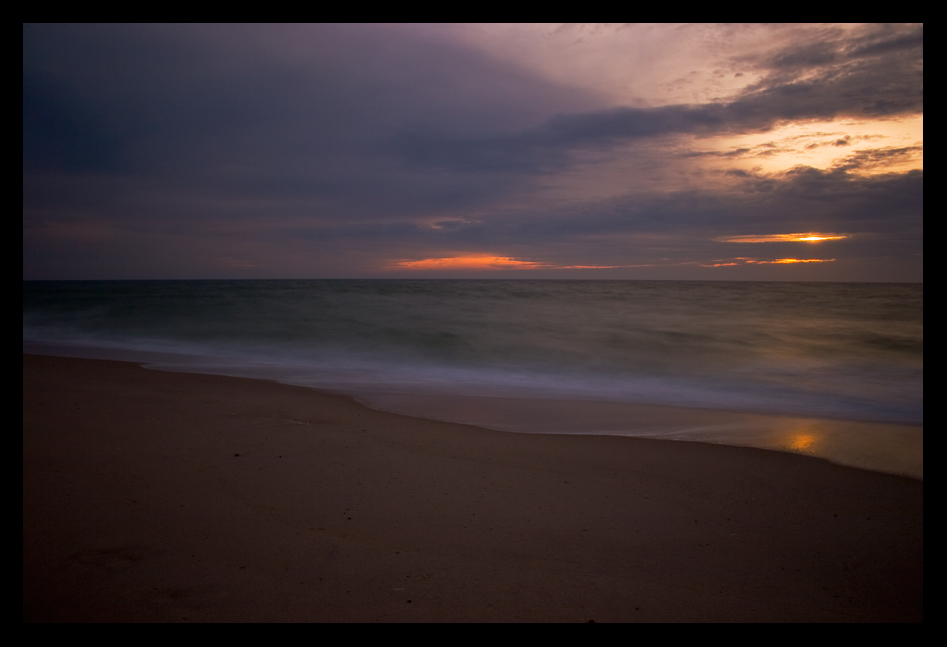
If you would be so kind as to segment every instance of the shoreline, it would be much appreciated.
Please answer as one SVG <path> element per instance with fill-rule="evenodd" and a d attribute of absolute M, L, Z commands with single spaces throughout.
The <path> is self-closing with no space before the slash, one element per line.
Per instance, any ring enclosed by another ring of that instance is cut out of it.
<path fill-rule="evenodd" d="M 387 412 L 475 426 L 505 432 L 540 434 L 603 435 L 683 442 L 694 442 L 777 451 L 827 460 L 835 464 L 923 481 L 923 425 L 916 425 L 720 409 L 578 400 L 454 395 L 446 396 L 390 393 L 355 393 L 349 395 L 365 406 Z"/>
<path fill-rule="evenodd" d="M 842 466 L 809 456 L 721 445 L 600 435 L 518 434 L 389 413 L 362 406 L 351 398 L 262 380 L 149 370 L 132 363 L 24 355 L 24 621 L 923 621 L 923 482 Z"/>
<path fill-rule="evenodd" d="M 464 395 L 456 393 L 424 393 L 413 388 L 402 392 L 392 388 L 354 384 L 314 384 L 309 379 L 266 368 L 252 370 L 194 363 L 194 357 L 149 351 L 28 342 L 24 344 L 24 354 L 131 362 L 150 370 L 260 379 L 351 397 L 363 405 L 381 411 L 508 432 L 605 435 L 699 442 L 773 450 L 822 458 L 841 465 L 923 480 L 923 423 L 896 422 L 761 411 L 665 404 L 650 404 L 514 394 L 492 395 Z"/>

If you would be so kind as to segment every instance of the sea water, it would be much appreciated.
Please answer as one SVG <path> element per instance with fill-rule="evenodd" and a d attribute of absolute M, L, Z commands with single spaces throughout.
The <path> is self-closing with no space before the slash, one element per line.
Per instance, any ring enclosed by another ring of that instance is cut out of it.
<path fill-rule="evenodd" d="M 644 435 L 802 450 L 849 464 L 918 476 L 922 458 L 923 388 L 923 285 L 915 284 L 550 280 L 264 280 L 256 281 L 153 281 L 23 282 L 23 350 L 144 361 L 157 368 L 264 378 L 353 394 L 374 407 L 518 431 Z M 788 420 L 804 421 L 816 442 L 774 441 Z M 697 425 L 694 411 L 736 413 L 729 418 L 704 414 L 713 424 Z M 671 407 L 678 413 L 657 414 L 652 407 Z"/>

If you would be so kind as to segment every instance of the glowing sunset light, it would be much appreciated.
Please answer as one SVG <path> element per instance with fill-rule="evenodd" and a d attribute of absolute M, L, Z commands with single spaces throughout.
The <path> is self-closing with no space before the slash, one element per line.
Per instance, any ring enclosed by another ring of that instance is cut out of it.
<path fill-rule="evenodd" d="M 806 259 L 784 258 L 783 259 L 767 260 L 747 260 L 746 263 L 763 264 L 780 264 L 803 263 L 815 263 L 832 262 L 837 259 Z"/>
<path fill-rule="evenodd" d="M 704 159 L 711 164 L 725 162 L 728 168 L 737 168 L 767 174 L 778 174 L 800 165 L 821 169 L 843 169 L 848 173 L 864 177 L 923 169 L 923 115 L 919 114 L 895 119 L 875 118 L 848 118 L 787 123 L 763 132 L 749 132 L 736 135 L 726 134 L 704 140 Z"/>
<path fill-rule="evenodd" d="M 804 433 L 798 433 L 790 436 L 786 441 L 785 446 L 792 451 L 810 453 L 814 450 L 817 440 L 815 435 Z"/>
<path fill-rule="evenodd" d="M 481 255 L 462 256 L 439 258 L 431 258 L 419 260 L 403 260 L 392 263 L 391 268 L 419 270 L 459 269 L 464 270 L 500 269 L 537 269 L 545 266 L 540 263 L 518 260 L 508 257 Z"/>
<path fill-rule="evenodd" d="M 601 265 L 563 265 L 530 261 L 523 261 L 510 257 L 482 255 L 468 255 L 462 256 L 435 258 L 416 260 L 402 260 L 391 263 L 387 268 L 392 269 L 427 270 L 507 270 L 511 269 L 526 270 L 549 269 L 609 269 L 627 266 Z"/>
<path fill-rule="evenodd" d="M 847 235 L 823 233 L 793 233 L 789 234 L 759 235 L 745 235 L 715 238 L 719 242 L 748 243 L 789 242 L 818 242 L 828 240 L 839 240 L 849 238 Z"/>
<path fill-rule="evenodd" d="M 716 261 L 712 263 L 701 264 L 702 267 L 722 267 L 735 266 L 741 264 L 781 264 L 804 263 L 817 263 L 832 262 L 837 259 L 805 259 L 787 258 L 768 260 L 763 260 L 745 257 L 740 257 L 730 261 Z"/>

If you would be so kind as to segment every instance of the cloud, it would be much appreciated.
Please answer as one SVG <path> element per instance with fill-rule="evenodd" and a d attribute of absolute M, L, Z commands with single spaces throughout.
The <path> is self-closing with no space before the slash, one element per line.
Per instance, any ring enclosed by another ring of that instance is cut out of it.
<path fill-rule="evenodd" d="M 570 153 L 578 150 L 617 147 L 628 141 L 677 134 L 707 135 L 726 133 L 763 132 L 790 120 L 829 120 L 846 117 L 870 118 L 917 114 L 923 111 L 923 25 L 899 27 L 870 26 L 852 33 L 838 30 L 802 34 L 812 41 L 741 61 L 760 70 L 764 77 L 727 100 L 643 108 L 623 107 L 553 116 L 538 126 L 514 133 L 476 138 L 451 136 L 427 130 L 397 135 L 391 148 L 406 159 L 423 166 L 478 171 L 544 173 L 567 167 L 571 162 Z M 835 146 L 848 145 L 844 138 L 832 141 Z"/>
<path fill-rule="evenodd" d="M 715 238 L 814 231 L 853 234 L 828 255 L 842 264 L 859 253 L 875 254 L 883 240 L 919 268 L 923 206 L 921 143 L 838 126 L 845 120 L 906 119 L 923 111 L 923 26 L 710 26 L 568 29 L 510 40 L 484 26 L 24 25 L 23 116 L 24 276 L 334 276 L 383 274 L 393 262 L 482 257 L 563 269 L 669 265 L 695 267 L 724 257 Z M 807 150 L 833 153 L 821 168 L 755 168 L 775 158 Z M 821 119 L 805 136 L 779 128 Z M 747 133 L 763 134 L 752 142 L 726 137 Z M 771 259 L 796 257 L 775 248 Z"/>
<path fill-rule="evenodd" d="M 880 168 L 885 169 L 901 163 L 913 162 L 923 157 L 923 146 L 907 146 L 905 147 L 886 147 L 855 151 L 833 165 L 833 170 L 848 173 L 858 172 L 862 173 Z"/>
<path fill-rule="evenodd" d="M 793 242 L 804 242 L 809 243 L 830 240 L 843 240 L 849 237 L 845 235 L 817 232 L 810 232 L 806 233 L 777 234 L 761 235 L 742 235 L 718 237 L 716 240 L 723 242 L 750 243 Z"/>
<path fill-rule="evenodd" d="M 329 200 L 329 207 L 356 212 L 379 204 L 420 209 L 425 201 L 466 204 L 484 193 L 465 178 L 421 176 L 398 167 L 400 163 L 378 153 L 398 133 L 420 127 L 466 135 L 515 129 L 543 120 L 550 110 L 569 110 L 590 104 L 580 93 L 545 82 L 473 52 L 379 28 L 344 26 L 312 26 L 305 29 L 256 27 L 26 26 L 24 30 L 24 170 L 135 176 L 146 174 L 179 188 L 196 185 L 250 198 L 307 196 Z"/>

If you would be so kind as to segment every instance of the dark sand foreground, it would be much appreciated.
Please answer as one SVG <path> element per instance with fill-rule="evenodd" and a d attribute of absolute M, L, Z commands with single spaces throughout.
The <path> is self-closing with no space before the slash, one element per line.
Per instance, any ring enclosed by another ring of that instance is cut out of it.
<path fill-rule="evenodd" d="M 347 398 L 263 381 L 145 370 L 133 364 L 24 355 L 24 621 L 922 621 L 922 482 L 834 465 L 817 459 L 764 450 L 619 437 L 512 434 L 373 411 Z"/>

